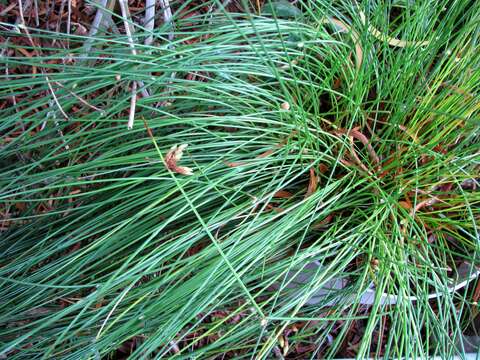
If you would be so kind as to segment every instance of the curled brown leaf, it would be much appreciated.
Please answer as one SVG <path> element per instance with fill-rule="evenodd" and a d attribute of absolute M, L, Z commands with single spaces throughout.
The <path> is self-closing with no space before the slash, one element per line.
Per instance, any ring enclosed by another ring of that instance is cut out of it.
<path fill-rule="evenodd" d="M 176 173 L 189 176 L 194 174 L 191 168 L 177 165 L 177 162 L 180 161 L 183 155 L 183 151 L 187 148 L 188 144 L 184 144 L 180 145 L 176 145 L 172 146 L 165 156 L 164 162 L 166 167 L 170 170 Z"/>

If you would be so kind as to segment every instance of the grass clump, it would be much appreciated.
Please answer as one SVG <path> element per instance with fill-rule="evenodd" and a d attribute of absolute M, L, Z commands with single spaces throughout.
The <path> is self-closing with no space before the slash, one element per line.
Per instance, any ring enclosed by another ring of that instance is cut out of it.
<path fill-rule="evenodd" d="M 336 2 L 300 0 L 294 5 L 272 1 L 259 9 L 243 2 L 223 6 L 220 2 L 172 1 L 173 18 L 148 33 L 132 12 L 129 20 L 113 8 L 105 10 L 120 31 L 106 30 L 90 36 L 1 23 L 5 45 L 2 57 L 1 107 L 0 208 L 3 216 L 0 246 L 0 353 L 13 358 L 100 358 L 127 353 L 131 359 L 157 357 L 210 358 L 371 356 L 398 357 L 451 356 L 466 351 L 465 336 L 476 332 L 479 292 L 474 280 L 479 262 L 479 109 L 480 59 L 478 26 L 480 10 L 476 2 Z M 192 169 L 190 177 L 164 161 L 171 147 L 188 144 L 175 165 Z M 311 298 L 332 281 L 342 281 L 342 289 L 313 303 Z M 294 285 L 295 275 L 310 269 L 316 264 L 302 285 Z M 133 129 L 126 129 L 132 112 L 132 87 L 136 92 Z M 452 291 L 460 268 L 467 285 Z M 361 300 L 368 288 L 376 290 L 370 305 Z M 124 21 L 130 22 L 132 40 L 125 35 Z M 152 45 L 142 44 L 152 34 Z M 85 41 L 92 48 L 85 54 Z"/>

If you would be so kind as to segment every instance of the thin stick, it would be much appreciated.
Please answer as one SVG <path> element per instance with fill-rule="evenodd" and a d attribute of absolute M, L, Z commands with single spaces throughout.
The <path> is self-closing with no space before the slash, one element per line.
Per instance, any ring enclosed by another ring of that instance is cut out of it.
<path fill-rule="evenodd" d="M 136 104 L 136 99 L 137 93 L 136 95 L 137 89 L 137 83 L 138 82 L 134 81 L 132 83 L 132 92 L 131 97 L 130 110 L 128 123 L 127 128 L 132 130 L 134 121 Z"/>
<path fill-rule="evenodd" d="M 130 18 L 128 9 L 127 2 L 126 0 L 119 0 L 120 5 L 122 13 L 123 23 L 124 21 L 125 30 L 131 50 L 132 55 L 136 56 L 137 52 L 135 48 L 135 44 L 133 40 L 133 37 L 134 29 L 130 27 L 130 23 L 128 22 L 128 18 Z M 136 81 L 141 89 L 141 93 L 143 97 L 150 97 L 149 93 L 145 88 L 143 81 Z"/>
<path fill-rule="evenodd" d="M 67 34 L 70 35 L 71 31 L 71 2 L 70 0 L 68 1 L 68 5 L 67 12 L 68 12 L 67 19 Z M 68 41 L 69 43 L 69 40 Z"/>
<path fill-rule="evenodd" d="M 98 111 L 102 113 L 103 113 L 103 110 L 92 105 L 88 103 L 88 102 L 78 95 L 64 86 L 60 83 L 56 81 L 53 81 L 56 85 L 62 88 L 68 92 L 69 94 L 73 96 L 80 101 L 80 102 L 94 110 Z"/>
<path fill-rule="evenodd" d="M 5 10 L 0 11 L 0 16 L 4 16 L 5 15 L 17 5 L 14 2 L 12 3 L 4 9 Z"/>
<path fill-rule="evenodd" d="M 38 8 L 38 4 L 37 0 L 34 0 L 35 17 L 35 23 L 38 28 L 40 26 L 39 19 Z"/>
<path fill-rule="evenodd" d="M 53 97 L 54 101 L 59 109 L 62 115 L 65 119 L 69 120 L 69 118 L 68 116 L 63 109 L 58 100 L 54 92 L 49 79 L 47 76 L 45 76 L 47 84 L 51 93 Z"/>
<path fill-rule="evenodd" d="M 93 22 L 89 32 L 88 35 L 89 38 L 85 41 L 84 48 L 84 53 L 81 57 L 81 58 L 85 58 L 89 53 L 91 49 L 93 40 L 92 38 L 95 36 L 98 31 L 103 19 L 104 13 L 103 9 L 105 8 L 107 4 L 107 0 L 99 0 L 100 2 Z"/>
<path fill-rule="evenodd" d="M 156 1 L 154 0 L 146 0 L 145 17 L 144 21 L 144 25 L 145 29 L 149 32 L 149 36 L 145 39 L 144 43 L 147 47 L 151 45 L 153 41 L 153 37 L 152 33 L 154 28 L 155 10 Z"/>
<path fill-rule="evenodd" d="M 129 22 L 128 21 L 128 11 L 127 7 L 128 5 L 126 0 L 119 0 L 122 16 L 127 37 L 131 51 L 132 55 L 136 56 L 137 54 L 135 47 Z M 129 120 L 127 126 L 128 130 L 133 128 L 136 103 L 137 82 L 133 81 L 132 88 L 131 104 L 130 109 Z M 140 86 L 142 87 L 143 82 Z M 148 97 L 148 91 L 147 94 Z"/>
<path fill-rule="evenodd" d="M 161 7 L 163 11 L 163 13 L 164 23 L 168 24 L 169 23 L 171 24 L 171 28 L 173 28 L 172 17 L 172 12 L 170 7 L 169 0 L 160 0 Z M 169 41 L 173 41 L 174 38 L 173 29 L 170 30 L 172 30 L 168 35 L 168 37 Z"/>
<path fill-rule="evenodd" d="M 25 1 L 25 5 L 22 4 L 22 0 L 19 0 L 19 14 L 16 19 L 15 24 L 16 25 L 21 24 L 25 25 L 24 14 L 24 7 L 26 11 L 27 10 L 30 8 L 31 4 L 31 0 L 27 0 Z"/>
<path fill-rule="evenodd" d="M 173 25 L 172 18 L 172 12 L 170 7 L 169 0 L 159 0 L 161 6 L 164 22 L 166 24 L 170 23 L 171 27 L 171 31 L 168 35 L 168 39 L 171 43 L 174 39 Z M 168 83 L 164 92 L 168 97 L 169 91 L 170 93 L 169 87 L 173 82 L 176 77 L 176 72 L 172 72 L 170 76 L 170 80 Z M 154 106 L 159 107 L 167 106 L 167 104 L 171 102 L 167 100 L 159 102 Z M 172 45 L 169 47 L 174 51 L 174 46 Z"/>
<path fill-rule="evenodd" d="M 149 47 L 153 42 L 153 33 L 155 18 L 156 0 L 146 0 L 146 5 L 144 23 L 145 28 L 149 33 L 148 37 L 145 39 L 144 44 Z M 141 88 L 141 93 L 144 98 L 149 97 L 150 95 L 143 82 L 139 81 L 138 83 Z"/>
<path fill-rule="evenodd" d="M 129 45 L 131 49 L 132 55 L 136 56 L 137 54 L 133 40 L 130 25 L 127 19 L 128 19 L 128 13 L 126 0 L 119 0 L 120 5 L 126 34 L 128 39 Z"/>

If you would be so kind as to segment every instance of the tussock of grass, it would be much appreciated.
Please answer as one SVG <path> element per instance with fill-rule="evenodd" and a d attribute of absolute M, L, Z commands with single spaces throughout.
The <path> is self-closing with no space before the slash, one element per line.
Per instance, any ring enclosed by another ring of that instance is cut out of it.
<path fill-rule="evenodd" d="M 360 324 L 363 332 L 354 352 L 357 356 L 420 357 L 430 354 L 447 357 L 463 350 L 456 345 L 478 315 L 474 282 L 453 293 L 447 291 L 456 268 L 463 263 L 478 265 L 479 169 L 480 54 L 478 25 L 480 10 L 475 2 L 420 1 L 400 8 L 402 13 L 390 25 L 385 15 L 393 11 L 393 4 L 313 1 L 302 0 L 295 4 L 303 16 L 217 12 L 185 18 L 174 11 L 175 38 L 168 42 L 169 24 L 156 26 L 151 47 L 142 44 L 149 33 L 141 26 L 133 23 L 136 54 L 132 54 L 127 36 L 102 32 L 93 38 L 29 29 L 35 50 L 20 27 L 20 35 L 2 23 L 2 36 L 15 37 L 2 57 L 1 95 L 9 105 L 1 107 L 0 208 L 3 216 L 0 243 L 0 352 L 14 358 L 101 358 L 134 339 L 131 359 L 164 356 L 211 358 L 227 354 L 237 358 L 277 356 L 310 345 L 308 356 L 332 357 L 346 352 L 349 329 Z M 313 306 L 308 300 L 321 286 L 338 277 L 348 281 L 333 307 L 328 297 Z M 180 163 L 194 174 L 188 177 L 164 165 L 164 158 L 173 145 L 188 144 Z M 323 265 L 301 288 L 288 287 L 292 272 L 299 271 L 315 260 Z M 127 130 L 133 82 L 143 83 L 150 97 L 137 96 L 134 128 Z M 378 299 L 371 307 L 360 304 L 361 295 L 373 282 Z M 382 292 L 399 296 L 394 307 L 380 302 Z M 336 19 L 347 25 L 339 31 L 324 19 Z M 70 49 L 51 46 L 53 40 L 69 43 Z M 88 39 L 92 48 L 84 59 L 84 44 Z M 389 39 L 402 39 L 404 47 L 394 46 Z M 426 297 L 433 292 L 443 294 L 431 301 Z M 38 51 L 38 56 L 26 57 L 21 53 Z M 193 3 L 185 0 L 180 7 L 191 8 Z M 357 63 L 359 45 L 364 59 Z"/>

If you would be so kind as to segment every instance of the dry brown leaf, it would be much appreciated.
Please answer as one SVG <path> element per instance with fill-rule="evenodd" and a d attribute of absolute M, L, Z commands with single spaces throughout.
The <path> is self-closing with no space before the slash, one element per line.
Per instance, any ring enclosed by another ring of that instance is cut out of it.
<path fill-rule="evenodd" d="M 281 198 L 288 199 L 294 196 L 293 195 L 293 194 L 288 191 L 284 190 L 278 190 L 273 196 L 273 198 Z"/>
<path fill-rule="evenodd" d="M 318 183 L 318 179 L 313 168 L 310 168 L 310 178 L 309 183 L 305 197 L 305 198 L 310 196 L 311 195 L 316 191 Z"/>
<path fill-rule="evenodd" d="M 320 163 L 319 166 L 319 172 L 322 174 L 326 173 L 328 170 L 328 169 L 327 165 L 326 165 L 322 163 Z"/>
<path fill-rule="evenodd" d="M 364 171 L 370 175 L 372 174 L 362 161 L 357 153 L 355 149 L 354 140 L 355 139 L 359 140 L 367 149 L 370 157 L 376 165 L 376 169 L 379 173 L 381 171 L 380 160 L 369 140 L 364 134 L 360 132 L 358 126 L 349 131 L 345 129 L 339 129 L 333 132 L 336 136 L 347 135 L 350 141 L 350 146 L 351 160 Z M 341 162 L 348 166 L 352 164 L 347 161 L 342 159 Z"/>
<path fill-rule="evenodd" d="M 281 213 L 285 211 L 285 209 L 278 207 L 275 206 L 269 203 L 265 205 L 267 206 L 265 207 L 266 211 L 268 211 L 272 210 L 278 213 Z"/>
<path fill-rule="evenodd" d="M 399 201 L 399 205 L 403 208 L 407 210 L 411 210 L 412 208 L 412 204 L 410 202 L 404 201 Z"/>
<path fill-rule="evenodd" d="M 26 208 L 26 204 L 23 202 L 17 202 L 19 203 L 15 203 L 15 208 L 20 211 L 24 211 Z"/>
<path fill-rule="evenodd" d="M 165 156 L 165 166 L 170 170 L 176 173 L 189 176 L 189 175 L 193 175 L 193 171 L 191 168 L 177 165 L 177 162 L 180 161 L 183 155 L 183 151 L 187 148 L 188 144 L 183 144 L 181 145 L 176 145 L 172 146 Z"/>
<path fill-rule="evenodd" d="M 322 220 L 312 225 L 312 229 L 316 229 L 321 228 L 329 223 L 330 223 L 333 218 L 333 216 L 334 215 L 330 214 Z"/>

